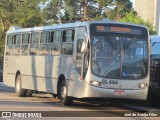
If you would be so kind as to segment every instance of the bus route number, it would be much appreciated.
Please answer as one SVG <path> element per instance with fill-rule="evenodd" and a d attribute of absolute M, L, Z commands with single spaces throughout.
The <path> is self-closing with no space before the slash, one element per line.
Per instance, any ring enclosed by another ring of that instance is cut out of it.
<path fill-rule="evenodd" d="M 105 30 L 104 26 L 97 26 L 97 30 L 100 31 L 104 31 Z"/>
<path fill-rule="evenodd" d="M 118 80 L 112 80 L 102 79 L 102 84 L 107 84 L 118 85 Z"/>

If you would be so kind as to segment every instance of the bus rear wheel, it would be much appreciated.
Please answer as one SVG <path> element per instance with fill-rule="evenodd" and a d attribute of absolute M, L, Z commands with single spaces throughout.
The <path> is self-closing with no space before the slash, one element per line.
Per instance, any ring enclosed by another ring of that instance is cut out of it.
<path fill-rule="evenodd" d="M 60 85 L 59 90 L 59 95 L 61 103 L 63 106 L 71 105 L 73 102 L 73 98 L 68 96 L 67 95 L 67 88 L 65 82 L 65 80 L 63 80 Z"/>
<path fill-rule="evenodd" d="M 33 90 L 29 90 L 28 88 L 26 95 L 26 97 L 31 97 L 33 93 Z"/>
<path fill-rule="evenodd" d="M 15 91 L 17 96 L 21 97 L 25 97 L 27 93 L 27 90 L 22 88 L 21 85 L 22 85 L 21 76 L 19 73 L 16 79 L 15 86 Z"/>

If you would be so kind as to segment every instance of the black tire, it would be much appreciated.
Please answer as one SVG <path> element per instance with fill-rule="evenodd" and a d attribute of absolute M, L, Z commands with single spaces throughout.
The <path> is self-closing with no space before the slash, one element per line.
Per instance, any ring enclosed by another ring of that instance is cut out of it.
<path fill-rule="evenodd" d="M 52 94 L 53 98 L 57 98 L 58 97 L 57 94 Z"/>
<path fill-rule="evenodd" d="M 15 86 L 15 91 L 17 96 L 21 97 L 25 97 L 27 93 L 27 90 L 22 88 L 21 86 L 22 82 L 21 80 L 21 76 L 22 75 L 18 74 L 16 79 Z"/>
<path fill-rule="evenodd" d="M 26 97 L 31 97 L 33 93 L 33 90 L 29 90 L 28 88 L 26 95 Z"/>
<path fill-rule="evenodd" d="M 68 96 L 67 95 L 67 88 L 65 82 L 65 80 L 64 80 L 60 83 L 59 87 L 59 91 L 58 89 L 59 93 L 58 91 L 59 95 L 60 101 L 63 106 L 68 106 L 72 104 L 73 102 L 73 98 Z"/>

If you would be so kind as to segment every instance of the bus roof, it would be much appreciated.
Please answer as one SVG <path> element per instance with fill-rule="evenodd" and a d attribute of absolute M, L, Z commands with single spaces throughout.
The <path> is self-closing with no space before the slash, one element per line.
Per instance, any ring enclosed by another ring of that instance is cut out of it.
<path fill-rule="evenodd" d="M 151 35 L 150 38 L 152 43 L 155 42 L 160 42 L 160 35 Z"/>
<path fill-rule="evenodd" d="M 77 21 L 73 23 L 60 24 L 56 24 L 47 26 L 34 27 L 30 28 L 22 28 L 13 30 L 9 30 L 8 29 L 7 34 L 11 33 L 9 34 L 18 33 L 26 32 L 37 31 L 47 30 L 56 29 L 68 28 L 79 27 L 84 26 L 89 27 L 90 24 L 95 23 L 104 23 L 115 24 L 130 25 L 142 27 L 146 27 L 142 25 L 138 25 L 129 23 L 120 22 L 110 21 L 87 21 L 83 22 L 79 21 Z"/>

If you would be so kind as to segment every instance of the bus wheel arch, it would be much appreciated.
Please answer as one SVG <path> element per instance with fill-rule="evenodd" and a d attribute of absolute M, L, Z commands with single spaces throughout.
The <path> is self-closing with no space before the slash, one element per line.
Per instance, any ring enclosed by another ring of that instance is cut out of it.
<path fill-rule="evenodd" d="M 60 75 L 58 79 L 57 87 L 57 91 L 58 97 L 60 100 L 62 105 L 71 105 L 73 102 L 73 98 L 68 96 L 67 95 L 67 89 L 65 77 L 64 75 Z"/>
<path fill-rule="evenodd" d="M 27 93 L 27 90 L 22 88 L 21 86 L 22 80 L 21 79 L 21 75 L 20 71 L 17 71 L 15 79 L 15 91 L 17 95 L 17 96 L 21 97 L 25 97 Z"/>
<path fill-rule="evenodd" d="M 16 72 L 15 81 L 15 86 L 16 84 L 16 80 L 19 74 L 21 74 L 19 70 Z"/>

